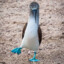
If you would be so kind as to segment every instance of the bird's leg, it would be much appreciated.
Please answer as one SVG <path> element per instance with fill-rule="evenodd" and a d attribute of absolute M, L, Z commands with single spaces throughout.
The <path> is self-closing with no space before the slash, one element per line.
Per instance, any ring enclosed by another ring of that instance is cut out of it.
<path fill-rule="evenodd" d="M 36 58 L 36 52 L 34 52 L 34 55 L 32 59 L 29 59 L 29 61 L 36 62 L 41 60 L 37 59 Z"/>
<path fill-rule="evenodd" d="M 15 49 L 11 50 L 11 52 L 16 53 L 19 55 L 21 52 L 22 47 L 16 47 L 18 48 L 13 48 Z"/>

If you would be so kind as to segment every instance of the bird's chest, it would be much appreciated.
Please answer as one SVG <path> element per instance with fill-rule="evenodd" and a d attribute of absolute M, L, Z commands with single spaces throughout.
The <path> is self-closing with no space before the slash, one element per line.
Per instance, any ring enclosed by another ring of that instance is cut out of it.
<path fill-rule="evenodd" d="M 31 49 L 36 51 L 37 50 L 39 45 L 38 36 L 38 27 L 36 23 L 30 23 L 32 22 L 28 23 L 25 33 L 23 40 L 23 44 L 25 48 Z"/>
<path fill-rule="evenodd" d="M 35 23 L 30 23 L 32 22 L 28 23 L 25 33 L 25 37 L 28 38 L 33 38 L 37 37 L 38 33 L 37 35 L 38 31 L 37 33 L 38 29 L 37 24 Z"/>

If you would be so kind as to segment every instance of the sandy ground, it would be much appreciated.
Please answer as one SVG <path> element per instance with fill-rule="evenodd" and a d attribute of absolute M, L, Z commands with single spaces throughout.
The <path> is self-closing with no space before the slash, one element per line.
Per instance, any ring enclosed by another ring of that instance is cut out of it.
<path fill-rule="evenodd" d="M 0 64 L 64 64 L 64 0 L 0 0 Z M 39 14 L 40 14 L 39 18 L 40 26 L 42 30 L 42 42 L 37 53 L 37 57 L 35 57 L 41 60 L 38 62 L 30 62 L 29 59 L 33 57 L 33 52 L 27 53 L 31 50 L 26 49 L 22 49 L 22 53 L 19 55 L 11 53 L 11 50 L 16 47 L 17 47 L 21 44 L 22 40 L 22 30 L 25 24 L 28 20 L 29 16 L 29 6 L 31 2 L 35 1 L 39 3 L 40 7 Z"/>

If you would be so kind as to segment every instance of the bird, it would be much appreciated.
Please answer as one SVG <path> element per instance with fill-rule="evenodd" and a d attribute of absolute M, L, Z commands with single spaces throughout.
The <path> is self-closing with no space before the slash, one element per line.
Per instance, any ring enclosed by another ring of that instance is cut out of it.
<path fill-rule="evenodd" d="M 41 43 L 42 39 L 42 31 L 39 24 L 39 4 L 36 2 L 32 2 L 30 5 L 30 12 L 29 16 L 28 23 L 26 23 L 23 29 L 22 34 L 22 42 L 20 46 L 16 48 L 15 47 L 12 51 L 11 49 L 11 52 L 16 53 L 19 55 L 21 53 L 21 49 L 26 48 L 34 51 L 34 54 L 33 58 L 29 59 L 29 61 L 36 62 L 41 60 L 37 59 L 36 58 L 36 54 L 39 47 Z"/>

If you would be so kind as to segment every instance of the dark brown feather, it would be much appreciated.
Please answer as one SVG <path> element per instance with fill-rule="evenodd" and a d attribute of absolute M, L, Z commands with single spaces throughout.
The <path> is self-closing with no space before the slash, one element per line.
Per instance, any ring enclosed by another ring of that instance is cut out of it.
<path fill-rule="evenodd" d="M 26 23 L 23 29 L 22 33 L 22 37 L 23 39 L 24 35 L 27 25 L 27 23 Z"/>
<path fill-rule="evenodd" d="M 38 32 L 39 42 L 39 46 L 41 44 L 42 36 L 42 32 L 40 26 L 38 28 Z M 22 37 L 23 39 L 24 35 L 27 25 L 27 23 L 26 23 L 23 29 L 22 33 Z"/>
<path fill-rule="evenodd" d="M 38 29 L 38 33 L 39 41 L 39 46 L 41 44 L 42 38 L 42 31 L 39 25 Z"/>

